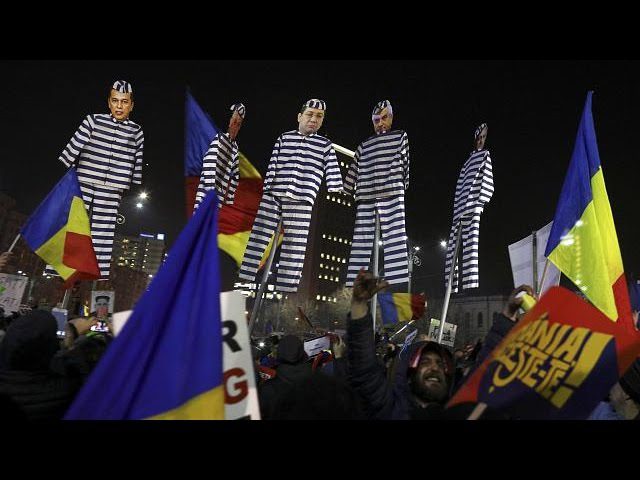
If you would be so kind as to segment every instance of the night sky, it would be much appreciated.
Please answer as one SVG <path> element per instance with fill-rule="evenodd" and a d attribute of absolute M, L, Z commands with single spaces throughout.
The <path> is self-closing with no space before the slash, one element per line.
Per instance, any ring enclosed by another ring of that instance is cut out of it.
<path fill-rule="evenodd" d="M 312 96 L 327 101 L 326 119 L 320 133 L 352 150 L 373 132 L 369 114 L 377 101 L 389 98 L 394 108 L 394 127 L 408 131 L 411 153 L 411 183 L 406 199 L 408 236 L 431 253 L 415 275 L 441 275 L 438 241 L 448 236 L 456 178 L 471 149 L 475 126 L 484 121 L 490 126 L 487 143 L 493 163 L 495 194 L 482 215 L 480 245 L 480 282 L 485 293 L 506 293 L 512 283 L 507 246 L 552 220 L 572 150 L 587 91 L 594 89 L 593 112 L 603 169 L 626 272 L 639 272 L 640 254 L 636 247 L 638 206 L 634 184 L 640 173 L 637 139 L 640 128 L 640 62 L 622 61 L 332 61 L 254 60 L 232 61 L 1 61 L 3 140 L 0 144 L 0 188 L 18 201 L 18 209 L 28 215 L 66 171 L 57 158 L 86 114 L 107 112 L 106 95 L 114 79 L 126 79 L 134 85 L 135 106 L 131 119 L 143 126 L 145 138 L 143 189 L 150 194 L 150 201 L 141 213 L 135 209 L 137 186 L 125 196 L 121 208 L 128 221 L 116 231 L 132 234 L 165 232 L 171 245 L 184 224 L 183 144 L 184 140 L 184 93 L 187 86 L 220 128 L 226 128 L 230 105 L 239 100 L 247 106 L 247 115 L 238 139 L 240 149 L 264 176 L 273 144 L 278 134 L 297 127 L 296 115 L 300 105 Z"/>

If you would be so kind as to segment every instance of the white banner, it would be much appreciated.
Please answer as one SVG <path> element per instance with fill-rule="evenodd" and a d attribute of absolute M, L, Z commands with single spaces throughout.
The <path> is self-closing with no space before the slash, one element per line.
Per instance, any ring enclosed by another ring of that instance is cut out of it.
<path fill-rule="evenodd" d="M 224 373 L 223 377 L 225 392 L 225 420 L 243 419 L 260 420 L 260 414 L 255 376 L 245 312 L 245 298 L 240 292 L 232 291 L 220 293 L 223 342 L 223 359 Z"/>
<path fill-rule="evenodd" d="M 442 340 L 442 344 L 453 348 L 457 329 L 457 325 L 449 323 L 445 323 L 443 333 Z M 429 332 L 429 336 L 433 341 L 437 341 L 439 333 L 440 320 L 433 318 L 430 321 Z"/>
<path fill-rule="evenodd" d="M 514 282 L 514 288 L 526 283 L 533 287 L 534 283 L 533 278 L 533 233 L 508 247 Z M 553 222 L 551 222 L 536 232 L 537 264 L 538 285 L 542 279 L 546 260 L 544 253 Z M 540 295 L 550 288 L 559 284 L 560 278 L 560 272 L 555 265 L 549 262 L 544 283 L 540 291 Z"/>
<path fill-rule="evenodd" d="M 22 302 L 21 301 L 26 287 L 29 280 L 27 276 L 0 273 L 0 305 L 4 310 L 6 314 L 17 312 Z"/>

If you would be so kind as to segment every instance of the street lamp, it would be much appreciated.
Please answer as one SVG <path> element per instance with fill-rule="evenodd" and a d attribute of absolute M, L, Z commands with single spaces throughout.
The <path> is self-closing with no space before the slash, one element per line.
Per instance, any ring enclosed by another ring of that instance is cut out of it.
<path fill-rule="evenodd" d="M 148 195 L 146 192 L 141 192 L 138 196 L 139 199 L 143 200 L 147 199 Z"/>
<path fill-rule="evenodd" d="M 444 249 L 445 247 L 446 249 L 447 243 L 445 240 L 441 240 L 440 242 L 440 246 Z"/>
<path fill-rule="evenodd" d="M 413 265 L 420 266 L 422 262 L 419 256 L 417 255 L 420 250 L 420 246 L 412 246 L 409 250 L 408 274 L 408 292 L 411 293 L 411 285 L 412 281 Z"/>
<path fill-rule="evenodd" d="M 136 205 L 136 206 L 138 209 L 142 209 L 143 208 L 143 204 L 140 202 L 139 201 Z"/>

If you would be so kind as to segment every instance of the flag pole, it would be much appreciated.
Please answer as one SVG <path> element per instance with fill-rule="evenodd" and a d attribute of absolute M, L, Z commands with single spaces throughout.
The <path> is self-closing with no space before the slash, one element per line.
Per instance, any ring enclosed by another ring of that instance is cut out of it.
<path fill-rule="evenodd" d="M 532 233 L 532 258 L 533 256 L 532 267 L 533 281 L 532 285 L 534 292 L 537 292 L 539 288 L 538 283 L 537 255 L 537 231 L 534 230 Z"/>
<path fill-rule="evenodd" d="M 547 272 L 549 263 L 549 259 L 547 257 L 545 263 L 545 264 L 540 282 L 538 285 L 538 289 L 534 291 L 536 291 L 536 296 L 537 294 L 538 298 L 544 285 L 545 279 Z"/>
<path fill-rule="evenodd" d="M 390 341 L 395 337 L 398 335 L 412 324 L 415 323 L 415 319 L 412 319 L 407 323 L 400 329 L 389 337 L 389 341 Z"/>
<path fill-rule="evenodd" d="M 343 154 L 348 156 L 352 158 L 354 158 L 355 154 L 355 152 L 345 148 L 337 144 L 333 143 L 332 146 L 334 147 L 335 151 Z"/>
<path fill-rule="evenodd" d="M 487 403 L 479 402 L 471 413 L 467 419 L 468 420 L 476 420 L 482 415 L 484 411 L 487 407 Z"/>
<path fill-rule="evenodd" d="M 260 308 L 260 305 L 262 301 L 262 297 L 266 288 L 268 278 L 277 247 L 279 237 L 282 224 L 282 218 L 280 220 L 274 234 L 273 242 L 269 256 L 264 268 L 263 276 L 257 293 L 248 327 L 249 337 L 252 334 Z"/>
<path fill-rule="evenodd" d="M 378 278 L 378 271 L 379 267 L 378 260 L 379 254 L 380 232 L 380 222 L 378 212 L 374 210 L 375 216 L 375 232 L 374 237 L 373 260 L 373 271 L 374 277 Z M 377 301 L 377 291 L 372 298 L 372 302 L 371 309 L 373 320 L 373 331 L 375 332 L 376 321 Z"/>
<path fill-rule="evenodd" d="M 20 237 L 20 233 L 18 233 L 18 234 L 15 238 L 8 250 L 9 253 L 12 252 L 13 249 L 17 243 Z"/>
<path fill-rule="evenodd" d="M 442 340 L 445 322 L 449 304 L 450 297 L 452 289 L 453 277 L 455 275 L 455 271 L 461 238 L 461 220 L 459 220 L 456 229 L 456 242 L 451 267 L 449 273 L 448 283 L 443 306 L 438 337 L 438 343 L 441 344 Z"/>

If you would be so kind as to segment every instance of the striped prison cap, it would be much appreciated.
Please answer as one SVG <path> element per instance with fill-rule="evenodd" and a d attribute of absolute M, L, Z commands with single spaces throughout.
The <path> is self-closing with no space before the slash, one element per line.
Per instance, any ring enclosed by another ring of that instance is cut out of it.
<path fill-rule="evenodd" d="M 309 99 L 304 105 L 303 103 L 303 107 L 308 108 L 312 108 L 322 110 L 326 110 L 326 105 L 325 101 L 318 99 Z"/>
<path fill-rule="evenodd" d="M 482 131 L 483 129 L 487 128 L 487 124 L 485 123 L 480 124 L 475 130 L 474 135 L 474 139 L 477 139 Z"/>
<path fill-rule="evenodd" d="M 118 80 L 113 83 L 112 89 L 116 90 L 122 93 L 132 93 L 132 87 L 130 83 L 124 80 Z"/>
<path fill-rule="evenodd" d="M 386 108 L 388 109 L 390 115 L 393 115 L 392 108 L 392 106 L 389 100 L 384 100 L 377 103 L 372 112 L 372 116 L 374 116 L 380 114 L 380 112 Z"/>
<path fill-rule="evenodd" d="M 234 103 L 229 109 L 233 112 L 238 112 L 238 113 L 243 120 L 245 118 L 246 108 L 243 103 Z"/>

